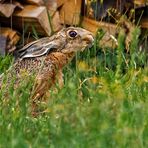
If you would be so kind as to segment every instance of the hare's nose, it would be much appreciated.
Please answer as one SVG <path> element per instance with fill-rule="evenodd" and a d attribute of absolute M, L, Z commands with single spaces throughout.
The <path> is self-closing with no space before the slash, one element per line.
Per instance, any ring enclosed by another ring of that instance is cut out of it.
<path fill-rule="evenodd" d="M 82 38 L 82 40 L 86 41 L 88 44 L 92 44 L 94 41 L 94 36 L 93 38 L 92 34 L 86 34 L 88 35 L 84 35 Z"/>

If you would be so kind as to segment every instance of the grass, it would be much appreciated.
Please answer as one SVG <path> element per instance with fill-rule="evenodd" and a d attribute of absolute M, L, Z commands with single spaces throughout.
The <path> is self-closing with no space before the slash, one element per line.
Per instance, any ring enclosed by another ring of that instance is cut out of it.
<path fill-rule="evenodd" d="M 30 89 L 32 86 L 32 78 L 25 77 L 22 81 L 18 89 L 13 89 L 13 84 L 6 88 L 5 87 L 0 92 L 0 148 L 21 147 L 23 148 L 32 147 L 70 148 L 88 148 L 92 147 L 97 148 L 106 148 L 111 147 L 116 148 L 144 148 L 148 147 L 148 70 L 145 52 L 139 50 L 138 39 L 135 35 L 139 30 L 135 30 L 133 33 L 133 41 L 130 48 L 131 49 L 131 53 L 124 52 L 124 35 L 119 35 L 118 42 L 119 45 L 117 49 L 105 49 L 105 51 L 96 45 L 91 49 L 80 54 L 78 53 L 76 57 L 64 70 L 64 78 L 65 84 L 63 88 L 59 89 L 57 85 L 58 92 L 56 93 L 51 89 L 48 103 L 40 105 L 44 112 L 36 118 L 33 118 L 30 113 L 30 99 L 29 101 Z M 0 58 L 0 73 L 4 72 L 10 65 L 12 58 L 8 56 L 4 58 Z M 9 95 L 7 96 L 3 96 L 7 88 Z M 99 37 L 95 39 L 98 41 Z"/>

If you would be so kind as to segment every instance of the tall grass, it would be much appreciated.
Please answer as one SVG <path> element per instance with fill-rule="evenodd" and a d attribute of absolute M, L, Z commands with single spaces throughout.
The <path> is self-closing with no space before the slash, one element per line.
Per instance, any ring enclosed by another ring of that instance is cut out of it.
<path fill-rule="evenodd" d="M 11 85 L 0 90 L 0 147 L 4 148 L 17 147 L 59 147 L 63 148 L 76 147 L 101 147 L 120 147 L 141 148 L 148 147 L 148 89 L 148 69 L 146 61 L 146 53 L 141 52 L 139 51 L 138 40 L 139 30 L 135 29 L 133 33 L 133 40 L 128 54 L 124 52 L 124 34 L 120 33 L 118 40 L 118 48 L 113 50 L 109 49 L 103 50 L 96 44 L 90 49 L 78 54 L 76 59 L 73 60 L 69 65 L 64 68 L 64 75 L 65 86 L 61 89 L 57 86 L 57 92 L 53 91 L 53 89 L 49 90 L 50 96 L 46 104 L 41 104 L 42 112 L 38 117 L 34 118 L 31 115 L 30 94 L 30 90 L 33 84 L 33 78 L 28 77 L 26 76 L 21 82 L 19 88 L 15 89 L 14 90 L 13 83 Z M 4 58 L 0 58 L 0 69 L 1 73 L 6 71 L 11 62 L 12 58 L 8 56 Z M 5 90 L 9 91 L 8 95 L 4 95 Z M 98 41 L 101 37 L 97 36 L 96 40 Z M 6 73 L 4 77 L 8 77 Z"/>

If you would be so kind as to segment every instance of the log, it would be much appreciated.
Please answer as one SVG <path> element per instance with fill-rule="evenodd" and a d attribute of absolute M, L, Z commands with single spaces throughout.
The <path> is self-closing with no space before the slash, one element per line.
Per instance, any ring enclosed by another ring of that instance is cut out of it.
<path fill-rule="evenodd" d="M 60 19 L 62 24 L 74 25 L 78 25 L 80 22 L 81 5 L 81 3 L 83 1 L 79 0 L 69 0 L 67 1 L 63 4 L 63 5 L 60 10 Z"/>
<path fill-rule="evenodd" d="M 14 10 L 16 7 L 16 5 L 12 4 L 0 4 L 0 14 L 6 16 L 4 17 L 9 17 L 13 14 Z"/>
<path fill-rule="evenodd" d="M 51 30 L 48 18 L 46 7 L 42 6 L 29 5 L 25 5 L 23 10 L 21 11 L 18 10 L 13 13 L 13 15 L 12 19 L 7 19 L 4 17 L 0 17 L 1 23 L 7 26 L 10 26 L 14 28 L 19 30 L 21 32 L 25 29 L 27 29 L 27 32 L 33 32 L 33 27 L 34 29 L 38 35 L 49 36 L 51 35 Z M 12 20 L 12 24 L 11 22 Z"/>
<path fill-rule="evenodd" d="M 62 27 L 60 20 L 59 12 L 57 10 L 54 15 L 52 17 L 52 21 L 53 31 L 55 32 L 59 31 Z"/>
<path fill-rule="evenodd" d="M 18 2 L 16 1 L 11 2 L 13 3 L 5 3 L 1 4 L 0 2 L 0 15 L 2 15 L 6 17 L 10 17 L 13 13 L 16 8 L 23 9 L 24 8 L 23 5 L 22 5 Z"/>
<path fill-rule="evenodd" d="M 43 35 L 49 35 L 51 34 L 51 30 L 46 9 L 44 6 L 40 6 L 26 5 L 22 11 L 18 11 L 13 15 L 15 19 L 16 17 L 16 22 L 19 22 L 15 24 L 19 27 L 21 28 L 19 29 L 23 29 L 23 25 L 28 25 L 29 28 L 28 28 L 32 33 L 32 27 L 33 25 L 37 32 L 37 33 Z M 19 26 L 18 23 L 21 23 L 20 22 L 25 23 Z M 30 23 L 31 22 L 33 23 Z"/>
<path fill-rule="evenodd" d="M 51 16 L 55 15 L 54 14 L 57 10 L 57 4 L 56 0 L 43 0 L 45 1 L 44 4 L 49 11 L 50 15 Z"/>

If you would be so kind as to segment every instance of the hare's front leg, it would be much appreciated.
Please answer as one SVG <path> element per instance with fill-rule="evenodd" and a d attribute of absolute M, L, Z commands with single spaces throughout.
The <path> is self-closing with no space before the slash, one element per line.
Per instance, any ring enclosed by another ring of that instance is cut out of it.
<path fill-rule="evenodd" d="M 32 93 L 33 93 L 32 98 L 31 96 L 32 100 L 32 113 L 35 114 L 37 113 L 40 107 L 39 107 L 41 102 L 46 102 L 49 97 L 47 95 L 48 90 L 50 89 L 53 84 L 55 84 L 55 75 L 47 74 L 46 73 L 43 75 L 38 75 L 35 80 L 35 82 Z"/>

